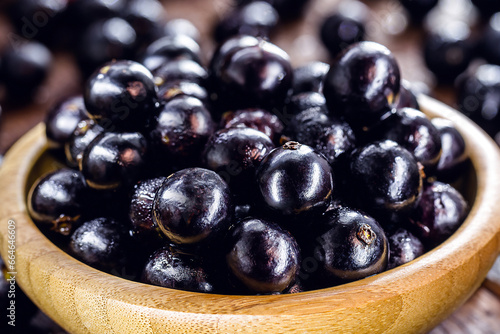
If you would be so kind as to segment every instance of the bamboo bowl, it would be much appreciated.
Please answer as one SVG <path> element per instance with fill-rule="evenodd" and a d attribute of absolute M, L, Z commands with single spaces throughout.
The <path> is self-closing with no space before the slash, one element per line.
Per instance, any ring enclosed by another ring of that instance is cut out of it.
<path fill-rule="evenodd" d="M 0 172 L 0 249 L 4 258 L 8 253 L 8 220 L 15 220 L 17 249 L 16 258 L 17 281 L 30 298 L 46 313 L 71 333 L 261 333 L 317 332 L 322 333 L 401 333 L 424 332 L 434 327 L 468 299 L 480 285 L 500 251 L 500 152 L 494 143 L 476 126 L 461 114 L 430 98 L 421 95 L 419 101 L 423 110 L 431 117 L 442 117 L 452 120 L 465 138 L 472 164 L 471 173 L 466 179 L 466 196 L 472 205 L 470 214 L 460 229 L 442 245 L 410 263 L 384 273 L 341 286 L 289 295 L 265 296 L 233 296 L 195 293 L 169 289 L 133 282 L 103 273 L 83 264 L 65 253 L 49 241 L 37 228 L 28 215 L 26 207 L 27 192 L 35 179 L 43 173 L 58 166 L 48 155 L 43 125 L 38 126 L 22 138 L 8 153 Z"/>

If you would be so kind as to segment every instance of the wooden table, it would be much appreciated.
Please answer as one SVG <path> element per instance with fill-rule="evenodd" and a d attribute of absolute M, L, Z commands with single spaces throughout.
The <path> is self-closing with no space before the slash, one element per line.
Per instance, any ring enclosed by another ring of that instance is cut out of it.
<path fill-rule="evenodd" d="M 48 79 L 37 95 L 34 103 L 20 108 L 7 108 L 4 112 L 0 133 L 0 153 L 4 153 L 17 139 L 36 124 L 44 119 L 46 112 L 57 100 L 80 91 L 80 76 L 74 65 L 73 57 L 68 54 L 56 54 L 54 66 Z M 400 34 L 390 35 L 392 25 L 387 22 L 402 21 L 401 9 L 397 2 L 381 0 L 368 2 L 373 10 L 370 24 L 367 26 L 368 38 L 388 46 L 396 56 L 400 64 L 403 77 L 411 81 L 418 81 L 432 86 L 433 80 L 423 63 L 420 46 L 424 35 L 419 29 L 411 28 Z M 490 279 L 460 308 L 446 320 L 431 332 L 432 334 L 445 333 L 500 333 L 500 261 L 497 261 L 496 269 L 490 273 Z M 339 0 L 311 0 L 311 4 L 308 8 L 304 18 L 298 22 L 281 24 L 271 40 L 291 54 L 293 66 L 297 66 L 313 60 L 329 61 L 328 55 L 317 38 L 319 23 L 326 14 L 333 11 Z M 169 18 L 186 18 L 192 21 L 200 30 L 203 36 L 201 44 L 205 54 L 210 55 L 214 47 L 210 37 L 211 28 L 219 16 L 224 15 L 232 0 L 165 0 L 164 4 Z M 440 87 L 432 90 L 433 95 L 450 105 L 454 104 L 455 98 L 453 89 L 449 87 Z M 0 15 L 0 48 L 6 47 L 9 42 L 8 33 L 10 28 L 6 17 Z"/>

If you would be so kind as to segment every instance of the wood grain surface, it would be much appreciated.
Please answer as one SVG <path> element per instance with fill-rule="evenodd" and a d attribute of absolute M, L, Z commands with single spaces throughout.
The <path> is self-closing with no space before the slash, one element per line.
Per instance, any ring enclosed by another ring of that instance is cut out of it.
<path fill-rule="evenodd" d="M 5 152 L 18 138 L 43 119 L 46 112 L 53 103 L 62 97 L 80 91 L 79 75 L 74 66 L 72 56 L 65 54 L 57 54 L 54 67 L 49 78 L 40 91 L 34 103 L 21 108 L 7 108 L 0 131 L 0 152 Z M 397 19 L 401 10 L 395 1 L 368 1 L 373 10 L 373 22 L 369 27 L 369 37 L 388 46 L 395 54 L 402 68 L 404 78 L 414 81 L 420 81 L 432 85 L 432 77 L 423 65 L 420 48 L 422 33 L 416 29 L 410 29 L 399 35 L 389 35 L 387 21 Z M 295 67 L 311 60 L 329 61 L 327 54 L 317 39 L 318 24 L 325 15 L 334 9 L 338 0 L 313 0 L 304 19 L 297 23 L 282 25 L 272 39 L 276 43 L 290 53 Z M 435 328 L 431 333 L 498 333 L 500 326 L 500 303 L 498 298 L 482 286 L 466 303 L 446 320 Z M 229 0 L 172 0 L 164 2 L 169 18 L 179 17 L 188 18 L 197 25 L 203 36 L 202 47 L 206 55 L 214 48 L 209 36 L 213 22 L 227 11 L 230 4 Z M 454 104 L 454 95 L 452 89 L 445 87 L 433 91 L 438 98 L 449 104 Z M 8 44 L 7 33 L 9 27 L 6 19 L 0 15 L 0 49 Z M 74 295 L 84 291 L 76 290 L 72 287 L 62 286 L 62 292 Z M 500 293 L 500 279 L 497 286 L 492 280 L 485 286 Z M 102 323 L 103 319 L 86 319 L 85 325 L 92 327 L 92 320 L 96 326 Z M 103 306 L 103 300 L 97 296 L 93 296 L 96 307 Z M 44 286 L 43 289 L 55 289 L 55 280 L 51 286 Z M 1 194 L 10 194 L 9 190 L 0 188 Z M 66 272 L 58 272 L 58 276 L 70 275 Z M 5 217 L 0 214 L 3 224 Z M 20 173 L 20 169 L 10 171 Z M 69 309 L 68 314 L 76 310 Z M 51 300 L 52 305 L 57 301 Z M 41 254 L 50 258 L 48 254 Z M 64 296 L 59 297 L 64 301 Z M 49 309 L 55 307 L 49 305 Z"/>

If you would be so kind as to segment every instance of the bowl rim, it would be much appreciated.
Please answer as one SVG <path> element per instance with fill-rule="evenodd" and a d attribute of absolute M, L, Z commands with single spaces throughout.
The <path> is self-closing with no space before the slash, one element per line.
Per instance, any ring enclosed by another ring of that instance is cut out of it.
<path fill-rule="evenodd" d="M 376 322 L 390 332 L 396 332 L 402 328 L 412 331 L 429 330 L 465 301 L 480 285 L 500 251 L 500 206 L 496 203 L 500 196 L 500 151 L 494 142 L 480 129 L 463 115 L 442 103 L 426 96 L 419 96 L 418 100 L 422 110 L 431 117 L 442 117 L 451 120 L 464 137 L 472 164 L 477 173 L 477 187 L 476 199 L 466 220 L 456 233 L 442 244 L 410 263 L 368 278 L 339 286 L 287 295 L 251 296 L 206 294 L 176 290 L 130 281 L 98 271 L 78 261 L 50 242 L 37 228 L 27 213 L 25 193 L 27 176 L 36 162 L 48 147 L 45 137 L 44 125 L 40 124 L 20 139 L 9 151 L 0 170 L 0 249 L 4 259 L 8 252 L 8 220 L 14 220 L 17 229 L 16 250 L 17 280 L 23 289 L 36 304 L 64 327 L 74 332 L 89 332 L 102 325 L 129 329 L 134 326 L 126 315 L 133 315 L 145 321 L 150 329 L 159 324 L 170 330 L 179 328 L 214 329 L 229 332 L 242 326 L 242 320 L 253 329 L 263 325 L 277 329 L 321 329 L 327 324 L 329 329 L 353 327 L 352 319 L 357 319 L 357 329 L 374 328 Z M 71 295 L 72 312 L 61 310 L 57 303 L 68 300 Z M 76 322 L 70 320 L 75 308 L 81 315 Z M 106 309 L 105 321 L 95 312 Z"/>

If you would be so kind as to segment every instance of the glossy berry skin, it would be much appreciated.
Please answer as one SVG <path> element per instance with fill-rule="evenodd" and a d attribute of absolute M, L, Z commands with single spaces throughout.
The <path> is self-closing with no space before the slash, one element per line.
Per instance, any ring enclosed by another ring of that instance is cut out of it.
<path fill-rule="evenodd" d="M 471 0 L 474 5 L 479 9 L 481 13 L 484 17 L 488 17 L 494 13 L 499 12 L 500 10 L 500 3 L 497 2 L 499 1 L 491 0 Z"/>
<path fill-rule="evenodd" d="M 153 124 L 149 134 L 151 142 L 154 148 L 171 158 L 183 160 L 185 163 L 189 162 L 198 161 L 201 152 L 205 144 L 214 131 L 216 127 L 209 112 L 201 101 L 193 97 L 185 96 L 179 96 L 166 103 L 161 109 Z"/>
<path fill-rule="evenodd" d="M 215 289 L 210 277 L 205 269 L 199 258 L 190 254 L 178 251 L 172 248 L 162 248 L 151 255 L 144 268 L 141 279 L 142 282 L 163 287 L 189 291 L 210 293 L 215 291 Z"/>
<path fill-rule="evenodd" d="M 68 98 L 61 101 L 51 109 L 47 115 L 45 122 L 46 128 L 46 136 L 53 147 L 60 147 L 70 140 L 71 137 L 77 127 L 79 122 L 89 118 L 84 104 L 83 97 L 81 95 Z"/>
<path fill-rule="evenodd" d="M 230 186 L 232 191 L 236 194 L 247 196 L 253 195 L 255 171 L 264 157 L 274 148 L 274 144 L 268 136 L 261 132 L 255 129 L 246 127 L 234 127 L 217 131 L 209 140 L 206 145 L 203 154 L 203 162 L 206 167 L 218 173 Z"/>
<path fill-rule="evenodd" d="M 65 149 L 66 161 L 69 166 L 76 167 L 80 165 L 85 149 L 89 146 L 92 141 L 106 130 L 98 124 L 92 119 L 86 119 L 78 123 L 73 133 L 69 139 L 65 144 Z"/>
<path fill-rule="evenodd" d="M 430 12 L 437 4 L 439 0 L 400 0 L 398 1 L 405 7 L 411 18 L 415 23 L 420 23 L 424 19 L 428 12 Z"/>
<path fill-rule="evenodd" d="M 188 59 L 183 59 L 177 60 L 168 61 L 154 71 L 155 81 L 160 85 L 166 84 L 177 81 L 186 81 L 199 84 L 204 85 L 208 77 L 208 73 L 206 69 L 196 61 Z"/>
<path fill-rule="evenodd" d="M 218 239 L 226 232 L 233 214 L 234 209 L 229 188 L 222 178 L 212 171 L 200 168 L 188 168 L 177 172 L 168 177 L 157 192 L 153 206 L 153 216 L 155 222 L 166 237 L 173 243 L 179 245 L 197 245 Z"/>
<path fill-rule="evenodd" d="M 431 32 L 427 38 L 424 45 L 424 60 L 429 70 L 434 73 L 438 81 L 442 83 L 452 83 L 457 77 L 460 74 L 466 70 L 473 56 L 473 48 L 469 39 L 470 35 L 470 30 L 466 23 L 458 21 L 441 25 L 436 31 Z"/>
<path fill-rule="evenodd" d="M 462 113 L 463 113 L 476 123 L 491 136 L 494 137 L 500 132 L 500 66 L 486 64 L 479 67 L 471 74 L 462 76 L 457 80 L 458 84 L 458 104 Z"/>
<path fill-rule="evenodd" d="M 37 42 L 25 42 L 11 49 L 6 50 L 1 58 L 0 65 L 0 81 L 2 81 L 7 91 L 7 97 L 13 102 L 26 102 L 30 100 L 47 77 L 53 61 L 51 53 L 44 45 Z"/>
<path fill-rule="evenodd" d="M 133 59 L 135 49 L 138 43 L 138 37 L 133 27 L 126 21 L 118 17 L 114 17 L 109 19 L 95 22 L 85 30 L 78 45 L 76 55 L 79 67 L 85 78 L 88 78 L 97 68 L 114 59 Z"/>
<path fill-rule="evenodd" d="M 296 215 L 325 210 L 329 205 L 334 184 L 331 168 L 326 159 L 314 151 L 311 147 L 294 142 L 289 142 L 284 145 L 273 150 L 263 159 L 256 173 L 257 182 L 261 199 L 266 206 L 282 215 Z"/>
<path fill-rule="evenodd" d="M 328 283 L 348 282 L 358 280 L 371 275 L 379 273 L 385 270 L 388 262 L 389 250 L 388 242 L 383 229 L 375 219 L 357 210 L 345 207 L 341 207 L 327 212 L 322 219 L 314 245 L 314 258 L 318 260 L 320 276 Z"/>
<path fill-rule="evenodd" d="M 91 142 L 84 152 L 81 162 L 80 169 L 90 187 L 99 190 L 110 190 L 133 184 L 142 174 L 146 166 L 146 155 L 148 147 L 147 142 L 143 135 L 139 133 L 118 133 L 111 132 L 104 133 Z"/>
<path fill-rule="evenodd" d="M 95 118 L 99 120 L 100 124 L 110 130 L 119 129 L 124 129 L 129 131 L 140 130 L 151 116 L 157 102 L 157 88 L 155 85 L 152 74 L 142 65 L 132 61 L 124 60 L 122 61 L 114 61 L 106 64 L 95 72 L 89 79 L 85 88 L 84 98 L 87 111 Z"/>
<path fill-rule="evenodd" d="M 72 229 L 72 225 L 77 222 L 85 210 L 86 198 L 88 194 L 88 189 L 83 176 L 80 172 L 65 168 L 47 174 L 38 179 L 31 189 L 28 196 L 28 211 L 32 219 L 37 222 L 47 226 L 51 226 L 52 230 L 63 235 L 69 235 Z"/>
<path fill-rule="evenodd" d="M 224 61 L 228 58 L 230 54 L 247 47 L 259 45 L 260 39 L 256 37 L 252 36 L 243 35 L 241 36 L 237 35 L 226 40 L 224 43 L 220 44 L 214 52 L 210 61 L 209 68 L 210 75 L 215 78 L 216 73 L 219 72 Z"/>
<path fill-rule="evenodd" d="M 209 102 L 209 94 L 206 88 L 197 83 L 183 80 L 179 81 L 172 81 L 159 86 L 159 90 L 158 95 L 160 102 L 167 102 L 179 96 L 188 96 L 196 98 L 202 101 L 207 106 Z"/>
<path fill-rule="evenodd" d="M 242 48 L 226 56 L 219 67 L 215 69 L 214 78 L 215 82 L 214 87 L 218 96 L 218 101 L 225 109 L 258 107 L 267 108 L 282 106 L 291 87 L 293 72 L 288 55 L 274 44 L 261 40 L 258 45 Z"/>
<path fill-rule="evenodd" d="M 277 25 L 279 18 L 278 14 L 274 8 L 268 3 L 264 1 L 254 1 L 241 7 L 236 8 L 227 14 L 216 26 L 214 32 L 214 37 L 217 43 L 220 43 L 224 41 L 228 38 L 237 35 L 247 35 L 259 37 L 268 38 L 270 33 Z"/>
<path fill-rule="evenodd" d="M 420 203 L 411 218 L 413 230 L 425 245 L 429 248 L 433 248 L 441 243 L 449 237 L 458 229 L 466 217 L 468 212 L 468 207 L 467 203 L 462 196 L 456 189 L 449 185 L 437 181 L 425 186 Z"/>
<path fill-rule="evenodd" d="M 350 170 L 349 181 L 349 188 L 358 206 L 372 215 L 384 217 L 385 220 L 390 219 L 393 214 L 407 213 L 415 208 L 419 201 L 422 191 L 422 178 L 419 165 L 411 153 L 393 141 L 386 140 L 372 143 L 357 149 L 351 155 L 349 166 Z M 379 220 L 381 224 L 385 222 Z"/>
<path fill-rule="evenodd" d="M 275 224 L 264 220 L 249 217 L 236 224 L 226 242 L 229 250 L 226 256 L 226 261 L 230 271 L 249 291 L 260 293 L 267 293 L 280 292 L 287 288 L 295 280 L 299 267 L 300 255 L 299 248 L 294 238 L 288 233 Z"/>
<path fill-rule="evenodd" d="M 442 153 L 436 168 L 436 174 L 440 180 L 445 180 L 449 182 L 456 180 L 463 172 L 465 167 L 464 164 L 468 157 L 466 151 L 466 144 L 460 132 L 456 129 L 451 121 L 440 118 L 435 118 L 431 120 L 433 125 L 438 131 L 441 137 Z"/>
<path fill-rule="evenodd" d="M 384 134 L 384 139 L 389 139 L 398 143 L 409 151 L 415 156 L 416 160 L 424 166 L 426 173 L 434 171 L 441 157 L 441 137 L 438 130 L 432 124 L 425 114 L 415 109 L 405 108 L 397 111 L 391 118 L 386 120 L 385 124 L 386 130 Z"/>
<path fill-rule="evenodd" d="M 179 19 L 174 19 L 170 20 L 164 25 L 163 32 L 165 36 L 185 35 L 189 37 L 198 43 L 200 39 L 200 33 L 198 29 L 191 21 L 181 18 L 177 18 Z"/>
<path fill-rule="evenodd" d="M 337 60 L 331 67 L 325 78 L 323 91 L 326 99 L 327 105 L 331 113 L 343 117 L 354 127 L 358 128 L 369 127 L 377 123 L 390 113 L 400 89 L 400 72 L 397 62 L 388 49 L 381 45 L 373 42 L 360 42 L 343 51 Z"/>
<path fill-rule="evenodd" d="M 328 115 L 328 109 L 326 105 L 326 101 L 324 96 L 320 93 L 316 92 L 304 92 L 292 96 L 286 105 L 286 115 L 296 115 L 306 110 L 310 109 L 314 109 L 322 112 Z"/>
<path fill-rule="evenodd" d="M 130 243 L 130 238 L 127 233 L 127 229 L 120 222 L 107 218 L 97 218 L 84 223 L 72 234 L 69 246 L 70 253 L 78 259 L 91 266 L 107 272 L 115 271 L 120 272 L 127 262 L 127 254 L 126 250 Z"/>
<path fill-rule="evenodd" d="M 149 179 L 138 182 L 134 187 L 134 189 L 130 201 L 128 216 L 132 226 L 132 235 L 137 239 L 147 242 L 151 242 L 156 239 L 161 239 L 161 232 L 153 217 L 153 205 L 156 194 L 166 179 L 166 177 L 156 177 L 158 178 Z"/>
<path fill-rule="evenodd" d="M 227 112 L 223 114 L 220 125 L 220 128 L 225 128 L 238 127 L 242 126 L 255 129 L 265 134 L 275 142 L 279 136 L 283 132 L 284 126 L 277 116 L 267 111 L 260 109 L 245 109 L 243 110 L 239 110 L 232 112 Z"/>
<path fill-rule="evenodd" d="M 185 35 L 174 35 L 172 36 L 166 36 L 159 39 L 149 45 L 145 52 L 142 62 L 146 68 L 153 72 L 155 72 L 160 67 L 168 61 L 186 59 L 193 60 L 200 63 L 200 46 L 191 38 Z"/>
<path fill-rule="evenodd" d="M 356 1 L 351 1 L 347 2 L 341 2 L 338 11 L 326 17 L 326 18 L 321 25 L 320 34 L 320 38 L 332 57 L 334 57 L 340 52 L 349 46 L 365 39 L 365 23 L 367 20 L 369 10 L 363 3 Z"/>
<path fill-rule="evenodd" d="M 287 136 L 291 139 L 310 146 L 323 155 L 331 165 L 336 163 L 340 156 L 351 151 L 355 148 L 356 142 L 355 134 L 349 125 L 345 122 L 338 121 L 331 118 L 318 110 L 307 110 L 295 116 L 290 123 L 287 129 Z"/>
<path fill-rule="evenodd" d="M 412 90 L 411 85 L 408 81 L 404 80 L 401 80 L 400 92 L 395 107 L 396 109 L 411 108 L 415 109 L 420 110 L 420 108 L 416 97 Z"/>
<path fill-rule="evenodd" d="M 323 82 L 324 78 L 329 70 L 330 69 L 330 65 L 326 63 L 318 61 L 314 61 L 294 69 L 292 86 L 294 95 L 304 92 L 322 92 Z"/>
<path fill-rule="evenodd" d="M 418 238 L 408 230 L 400 228 L 395 231 L 389 234 L 388 235 L 389 246 L 390 252 L 389 260 L 387 269 L 391 269 L 399 266 L 409 262 L 424 254 L 425 248 L 419 238 Z"/>
<path fill-rule="evenodd" d="M 150 43 L 162 35 L 162 29 L 166 21 L 165 11 L 161 3 L 157 0 L 132 0 L 127 2 L 127 5 L 122 16 L 126 19 L 136 32 L 139 43 L 145 45 Z"/>

